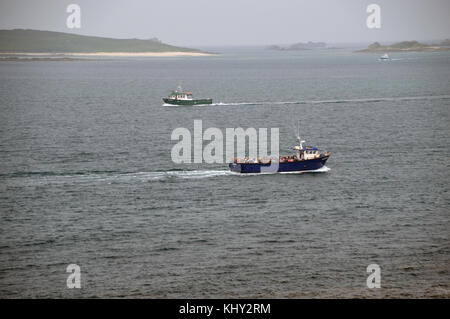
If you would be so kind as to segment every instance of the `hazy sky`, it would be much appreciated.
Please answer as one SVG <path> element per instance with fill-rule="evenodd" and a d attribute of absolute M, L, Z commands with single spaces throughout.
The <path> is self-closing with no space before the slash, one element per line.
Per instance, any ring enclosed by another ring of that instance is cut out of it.
<path fill-rule="evenodd" d="M 426 40 L 450 38 L 450 0 L 255 0 L 83 0 L 0 0 L 0 29 L 26 28 L 121 38 L 146 38 L 157 37 L 167 43 L 187 46 L 206 45 L 252 45 L 283 44 L 310 41 L 322 41 L 330 43 L 412 40 Z M 81 29 L 67 29 L 66 24 L 67 15 L 66 8 L 71 2 L 81 6 Z M 371 2 L 381 6 L 381 29 L 369 29 L 366 25 L 367 14 L 366 9 Z"/>

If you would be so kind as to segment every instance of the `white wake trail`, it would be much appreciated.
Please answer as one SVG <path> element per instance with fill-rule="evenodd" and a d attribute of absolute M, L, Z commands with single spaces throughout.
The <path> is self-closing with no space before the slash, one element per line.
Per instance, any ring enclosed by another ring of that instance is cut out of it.
<path fill-rule="evenodd" d="M 219 102 L 210 104 L 200 105 L 195 106 L 229 106 L 252 105 L 278 105 L 301 104 L 322 104 L 345 103 L 363 103 L 374 102 L 391 101 L 393 102 L 398 101 L 421 100 L 450 99 L 450 95 L 437 95 L 433 96 L 417 96 L 395 97 L 364 98 L 356 99 L 343 99 L 321 100 L 313 100 L 291 101 L 273 101 L 233 102 Z M 163 104 L 163 106 L 174 106 L 169 104 Z"/>

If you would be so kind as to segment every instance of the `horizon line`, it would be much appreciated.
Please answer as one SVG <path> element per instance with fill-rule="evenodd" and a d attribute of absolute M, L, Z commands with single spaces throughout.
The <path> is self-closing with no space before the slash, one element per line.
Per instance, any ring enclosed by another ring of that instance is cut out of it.
<path fill-rule="evenodd" d="M 157 39 L 163 43 L 175 46 L 200 46 L 209 47 L 207 46 L 216 47 L 252 47 L 276 45 L 287 45 L 299 43 L 306 43 L 311 42 L 315 43 L 322 42 L 328 44 L 354 45 L 369 44 L 376 42 L 383 43 L 391 43 L 407 41 L 429 42 L 434 41 L 440 41 L 450 39 L 450 36 L 447 38 L 422 39 L 418 38 L 389 40 L 371 40 L 349 41 L 339 41 L 309 40 L 286 42 L 257 43 L 247 44 L 238 43 L 218 44 L 209 44 L 205 43 L 197 44 L 183 44 L 166 42 L 158 37 L 154 36 L 150 38 L 130 37 L 126 38 L 120 37 L 85 34 L 67 31 L 44 30 L 40 29 L 24 28 L 19 28 L 6 29 L 0 29 L 0 31 L 13 31 L 15 30 L 32 31 L 51 32 L 68 34 L 81 36 L 120 40 L 134 40 L 149 41 L 153 39 Z"/>

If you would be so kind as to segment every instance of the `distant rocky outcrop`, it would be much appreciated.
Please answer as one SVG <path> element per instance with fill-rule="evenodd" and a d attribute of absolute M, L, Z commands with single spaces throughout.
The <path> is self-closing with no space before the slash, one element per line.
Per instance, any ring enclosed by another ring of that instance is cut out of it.
<path fill-rule="evenodd" d="M 306 50 L 323 49 L 327 49 L 327 44 L 323 42 L 312 42 L 310 41 L 306 43 L 297 43 L 286 46 L 275 45 L 271 45 L 267 47 L 267 48 L 271 50 L 288 51 L 297 51 Z"/>
<path fill-rule="evenodd" d="M 424 44 L 417 41 L 404 41 L 396 43 L 389 45 L 382 45 L 378 42 L 374 42 L 365 49 L 356 52 L 392 52 L 413 51 L 438 51 L 449 50 L 450 48 L 446 48 L 441 45 L 440 46 L 430 45 Z"/>
<path fill-rule="evenodd" d="M 450 46 L 450 39 L 445 39 L 447 40 L 442 41 L 440 45 L 443 46 Z"/>

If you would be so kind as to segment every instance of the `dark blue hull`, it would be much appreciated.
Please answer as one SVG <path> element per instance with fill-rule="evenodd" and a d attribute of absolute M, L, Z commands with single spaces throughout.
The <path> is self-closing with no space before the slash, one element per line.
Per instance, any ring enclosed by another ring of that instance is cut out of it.
<path fill-rule="evenodd" d="M 279 173 L 288 172 L 301 172 L 312 171 L 317 170 L 325 166 L 325 164 L 329 156 L 326 156 L 314 159 L 299 161 L 280 163 L 277 171 L 275 171 Z M 241 173 L 261 173 L 261 168 L 266 167 L 267 172 L 271 172 L 269 170 L 270 164 L 252 163 L 230 163 L 229 166 L 231 171 Z M 265 171 L 263 168 L 263 174 Z"/>

